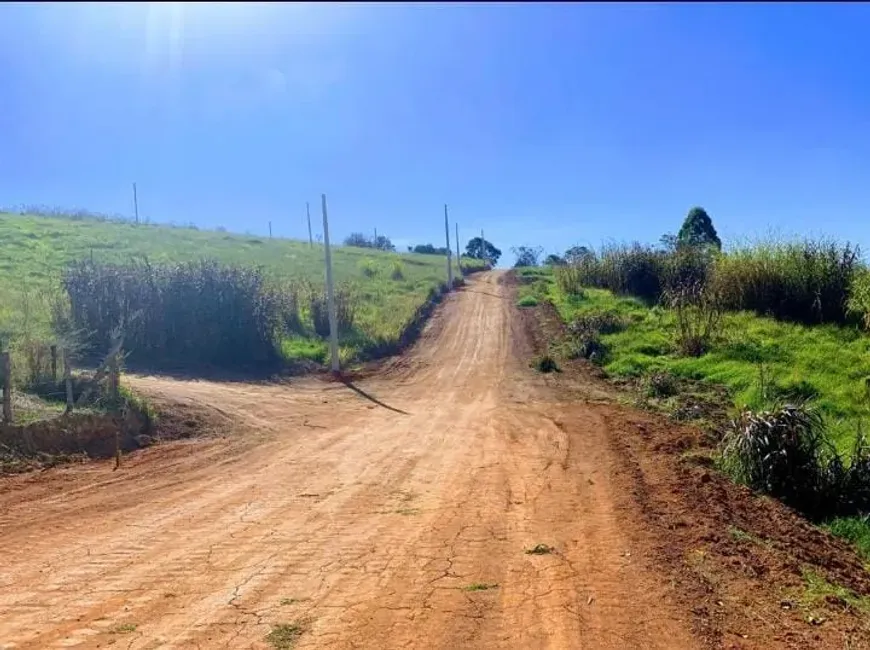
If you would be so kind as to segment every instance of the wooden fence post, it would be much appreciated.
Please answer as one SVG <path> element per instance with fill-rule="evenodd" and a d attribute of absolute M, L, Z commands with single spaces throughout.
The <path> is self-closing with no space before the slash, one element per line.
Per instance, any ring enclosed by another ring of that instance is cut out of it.
<path fill-rule="evenodd" d="M 57 384 L 57 345 L 54 344 L 50 346 L 51 360 L 51 365 L 52 381 Z"/>
<path fill-rule="evenodd" d="M 72 412 L 74 407 L 72 379 L 71 374 L 71 367 L 68 350 L 63 350 L 64 379 L 66 394 L 66 406 L 65 413 L 68 414 Z"/>
<path fill-rule="evenodd" d="M 2 373 L 3 385 L 2 389 L 3 411 L 4 422 L 11 425 L 13 417 L 11 399 L 12 386 L 11 365 L 11 360 L 10 353 L 7 351 L 0 354 L 0 365 L 2 365 Z"/>

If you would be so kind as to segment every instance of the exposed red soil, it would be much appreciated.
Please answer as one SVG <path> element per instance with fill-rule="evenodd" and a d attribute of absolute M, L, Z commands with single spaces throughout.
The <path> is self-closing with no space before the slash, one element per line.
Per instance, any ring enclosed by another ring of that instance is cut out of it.
<path fill-rule="evenodd" d="M 812 626 L 799 603 L 783 607 L 786 590 L 801 587 L 801 565 L 815 565 L 832 581 L 868 594 L 868 578 L 850 550 L 772 501 L 758 499 L 703 467 L 680 459 L 699 439 L 697 432 L 617 404 L 612 388 L 575 363 L 557 375 L 539 375 L 528 366 L 544 330 L 535 313 L 520 317 L 513 290 L 502 273 L 486 273 L 446 298 L 408 353 L 346 382 L 310 378 L 272 384 L 227 383 L 147 377 L 129 378 L 137 388 L 174 407 L 178 423 L 206 421 L 221 436 L 159 445 L 129 455 L 116 473 L 108 461 L 0 479 L 0 647 L 268 648 L 267 633 L 281 623 L 301 625 L 297 648 L 617 648 L 790 647 L 843 648 L 848 637 L 856 648 L 868 640 L 859 615 L 841 603 L 822 603 L 826 621 Z M 761 543 L 734 539 L 729 525 L 755 535 Z M 553 550 L 540 555 L 525 553 L 538 544 Z"/>

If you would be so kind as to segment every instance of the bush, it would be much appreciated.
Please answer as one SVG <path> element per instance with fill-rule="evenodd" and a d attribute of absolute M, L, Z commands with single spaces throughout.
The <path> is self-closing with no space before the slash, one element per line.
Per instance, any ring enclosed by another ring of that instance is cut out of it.
<path fill-rule="evenodd" d="M 349 286 L 337 287 L 334 293 L 334 297 L 336 308 L 338 335 L 346 335 L 353 331 L 356 311 L 355 298 Z M 328 337 L 330 333 L 327 296 L 324 289 L 316 290 L 309 285 L 309 308 L 315 333 L 322 338 Z"/>
<path fill-rule="evenodd" d="M 691 282 L 668 290 L 664 297 L 665 303 L 675 312 L 677 328 L 675 337 L 678 348 L 686 356 L 698 357 L 706 352 L 715 338 L 721 334 L 722 324 L 722 313 L 721 300 L 716 291 L 700 282 Z"/>
<path fill-rule="evenodd" d="M 230 368 L 273 365 L 279 361 L 276 336 L 286 324 L 287 300 L 268 284 L 260 270 L 208 261 L 154 266 L 145 261 L 115 264 L 87 261 L 72 264 L 63 276 L 63 284 L 69 296 L 71 318 L 76 328 L 90 333 L 84 353 L 101 355 L 109 348 L 113 330 L 120 325 L 124 332 L 124 347 L 133 361 L 205 364 Z"/>
<path fill-rule="evenodd" d="M 825 473 L 823 469 L 823 457 L 826 445 L 822 418 L 817 412 L 806 407 L 788 405 L 772 411 L 757 412 L 745 411 L 733 422 L 723 438 L 722 459 L 724 468 L 737 481 L 780 499 L 787 504 L 806 513 L 819 514 L 825 490 Z"/>
<path fill-rule="evenodd" d="M 571 296 L 583 297 L 583 287 L 582 283 L 585 277 L 582 269 L 577 266 L 558 266 L 553 269 L 554 274 L 557 285 L 563 294 Z"/>
<path fill-rule="evenodd" d="M 533 366 L 539 371 L 543 373 L 560 372 L 560 369 L 555 360 L 549 355 L 544 355 L 534 361 Z"/>
<path fill-rule="evenodd" d="M 368 278 L 373 278 L 377 276 L 379 272 L 378 264 L 373 260 L 367 258 L 360 261 L 358 265 L 360 269 L 364 276 Z"/>
<path fill-rule="evenodd" d="M 615 333 L 625 329 L 626 324 L 623 318 L 616 314 L 602 311 L 582 315 L 574 319 L 568 326 L 569 332 L 576 335 L 589 331 L 605 335 Z"/>
<path fill-rule="evenodd" d="M 744 411 L 731 425 L 722 440 L 722 465 L 735 480 L 777 498 L 815 520 L 866 513 L 870 507 L 870 447 L 864 434 L 859 430 L 851 456 L 847 459 L 838 453 L 828 437 L 823 420 L 817 411 L 805 405 L 786 405 L 769 411 L 759 412 Z"/>
<path fill-rule="evenodd" d="M 671 374 L 667 372 L 654 372 L 644 380 L 644 391 L 647 396 L 661 398 L 673 396 L 678 393 L 678 384 L 676 378 Z"/>
<path fill-rule="evenodd" d="M 717 259 L 711 280 L 716 286 L 726 308 L 733 310 L 750 310 L 762 315 L 770 315 L 779 319 L 811 324 L 824 322 L 847 323 L 850 309 L 864 314 L 863 279 L 855 286 L 854 301 L 850 301 L 850 291 L 861 267 L 858 257 L 859 249 L 848 244 L 842 245 L 829 240 L 805 240 L 798 242 L 767 242 L 735 250 Z"/>
<path fill-rule="evenodd" d="M 400 261 L 397 260 L 392 262 L 390 276 L 392 280 L 396 281 L 400 281 L 404 279 L 404 267 Z"/>
<path fill-rule="evenodd" d="M 862 269 L 854 275 L 849 292 L 849 297 L 846 304 L 848 315 L 858 318 L 864 330 L 870 331 L 870 272 L 866 269 Z"/>
<path fill-rule="evenodd" d="M 534 296 L 530 295 L 526 295 L 518 301 L 517 305 L 522 308 L 529 307 L 534 307 L 538 305 L 538 301 Z"/>

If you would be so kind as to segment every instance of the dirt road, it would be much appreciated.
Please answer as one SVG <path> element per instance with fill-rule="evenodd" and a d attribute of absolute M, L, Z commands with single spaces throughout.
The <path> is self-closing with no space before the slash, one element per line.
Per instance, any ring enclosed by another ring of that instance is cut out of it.
<path fill-rule="evenodd" d="M 695 648 L 688 616 L 672 604 L 672 586 L 638 550 L 629 494 L 621 492 L 606 421 L 581 403 L 561 396 L 528 367 L 524 339 L 508 289 L 493 272 L 449 297 L 414 348 L 375 377 L 351 386 L 308 379 L 282 385 L 194 382 L 148 377 L 132 379 L 144 391 L 216 407 L 236 424 L 233 434 L 221 440 L 166 444 L 132 455 L 117 473 L 109 461 L 0 481 L 0 648 L 259 648 L 280 647 L 315 648 Z M 539 544 L 543 554 L 526 553 Z"/>

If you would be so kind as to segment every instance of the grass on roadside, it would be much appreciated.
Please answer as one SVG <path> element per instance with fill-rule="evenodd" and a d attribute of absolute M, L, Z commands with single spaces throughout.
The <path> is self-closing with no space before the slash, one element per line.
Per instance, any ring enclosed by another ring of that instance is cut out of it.
<path fill-rule="evenodd" d="M 747 312 L 725 312 L 723 333 L 707 353 L 695 358 L 679 355 L 674 342 L 676 324 L 673 311 L 657 306 L 650 307 L 636 298 L 616 296 L 609 291 L 584 287 L 581 296 L 566 293 L 551 279 L 547 285 L 547 295 L 566 322 L 607 314 L 620 320 L 625 327 L 599 335 L 608 352 L 602 367 L 610 376 L 639 379 L 641 387 L 649 388 L 656 375 L 696 380 L 702 386 L 725 386 L 734 407 L 765 408 L 773 400 L 810 400 L 825 418 L 828 431 L 839 452 L 848 455 L 852 450 L 859 424 L 870 416 L 870 338 L 852 326 L 822 325 L 811 326 L 774 320 Z M 833 533 L 851 542 L 862 556 L 870 562 L 870 520 L 859 517 L 844 517 L 829 522 L 824 526 Z"/>
<path fill-rule="evenodd" d="M 606 290 L 585 288 L 581 298 L 562 293 L 556 283 L 549 283 L 549 297 L 564 320 L 569 323 L 578 317 L 606 313 L 619 316 L 626 325 L 622 330 L 601 335 L 601 340 L 609 348 L 604 370 L 613 376 L 641 378 L 659 372 L 727 387 L 735 406 L 763 407 L 770 398 L 811 398 L 828 420 L 837 446 L 847 451 L 855 438 L 857 420 L 870 418 L 870 401 L 865 380 L 870 377 L 870 338 L 861 334 L 857 329 L 832 325 L 810 326 L 782 322 L 745 312 L 724 314 L 723 336 L 708 353 L 696 358 L 679 355 L 673 341 L 675 318 L 670 310 L 647 306 L 637 299 L 617 296 Z"/>
<path fill-rule="evenodd" d="M 59 289 L 62 271 L 73 261 L 88 259 L 124 263 L 145 257 L 152 263 L 181 262 L 210 258 L 223 263 L 263 267 L 270 280 L 285 282 L 292 280 L 308 281 L 317 286 L 323 285 L 323 247 L 319 243 L 311 247 L 305 242 L 166 226 L 58 217 L 0 213 L 0 271 L 17 281 L 0 285 L 0 338 L 14 338 L 26 333 L 37 339 L 49 337 L 49 309 L 43 297 Z M 418 309 L 445 279 L 444 258 L 432 255 L 388 253 L 374 250 L 339 246 L 332 251 L 336 284 L 349 284 L 353 287 L 356 303 L 355 335 L 343 343 L 345 358 L 354 358 L 363 351 L 395 341 Z M 323 361 L 326 346 L 322 340 L 312 337 L 301 342 L 292 339 L 282 344 L 282 350 L 289 360 Z M 474 260 L 462 260 L 466 266 L 474 265 Z"/>

